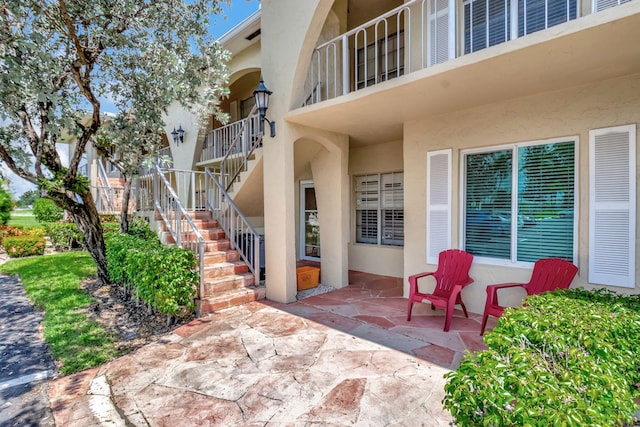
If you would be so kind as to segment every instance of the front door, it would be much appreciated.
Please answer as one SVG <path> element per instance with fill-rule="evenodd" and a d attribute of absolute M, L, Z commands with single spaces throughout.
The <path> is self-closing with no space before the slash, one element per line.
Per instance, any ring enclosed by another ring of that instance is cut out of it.
<path fill-rule="evenodd" d="M 320 235 L 317 206 L 313 181 L 301 181 L 300 196 L 301 228 L 300 232 L 301 240 L 301 252 L 300 259 L 320 261 Z"/>

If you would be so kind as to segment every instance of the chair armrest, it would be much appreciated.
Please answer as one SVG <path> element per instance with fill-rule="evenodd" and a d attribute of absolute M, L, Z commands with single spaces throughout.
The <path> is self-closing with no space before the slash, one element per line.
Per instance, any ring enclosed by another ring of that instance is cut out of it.
<path fill-rule="evenodd" d="M 486 287 L 487 298 L 486 303 L 485 312 L 490 305 L 496 307 L 501 307 L 499 303 L 498 296 L 498 290 L 502 289 L 519 287 L 523 287 L 527 284 L 523 283 L 503 283 L 501 284 L 493 284 Z"/>
<path fill-rule="evenodd" d="M 435 274 L 435 272 L 422 272 L 424 273 L 420 273 L 413 275 L 409 276 L 409 280 L 416 280 L 420 278 Z"/>
<path fill-rule="evenodd" d="M 420 273 L 413 275 L 409 276 L 408 279 L 410 286 L 410 295 L 418 292 L 418 279 L 425 277 L 434 275 L 436 273 L 434 272 L 422 272 L 424 273 Z"/>
<path fill-rule="evenodd" d="M 489 293 L 491 289 L 492 291 L 496 291 L 499 289 L 509 288 L 516 287 L 523 287 L 527 284 L 525 283 L 503 283 L 501 284 L 497 284 L 487 285 L 486 289 L 488 294 Z"/>

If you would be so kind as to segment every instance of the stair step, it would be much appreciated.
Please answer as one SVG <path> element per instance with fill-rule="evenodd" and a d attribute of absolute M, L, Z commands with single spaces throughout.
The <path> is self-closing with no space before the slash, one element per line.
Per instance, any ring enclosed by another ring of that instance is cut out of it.
<path fill-rule="evenodd" d="M 242 274 L 234 274 L 218 277 L 210 278 L 206 278 L 203 287 L 203 297 L 208 298 L 215 297 L 220 294 L 233 289 L 239 289 L 251 287 L 254 285 L 254 276 L 251 274 L 246 273 Z"/>
<path fill-rule="evenodd" d="M 229 250 L 230 246 L 230 242 L 225 239 L 219 240 L 204 240 L 204 253 L 225 251 Z M 197 240 L 186 240 L 182 239 L 182 248 L 197 251 Z M 168 239 L 166 244 L 172 244 L 173 239 L 169 234 Z"/>
<path fill-rule="evenodd" d="M 233 250 L 226 250 L 224 251 L 211 251 L 205 252 L 204 257 L 204 263 L 205 267 L 214 265 L 217 263 L 223 263 L 227 262 L 232 263 L 240 260 L 240 255 L 237 251 Z"/>
<path fill-rule="evenodd" d="M 227 236 L 224 231 L 220 229 L 199 229 L 201 236 L 206 240 L 216 240 L 223 239 Z M 194 231 L 182 232 L 182 240 L 185 241 L 198 240 Z"/>
<path fill-rule="evenodd" d="M 234 289 L 219 293 L 219 294 L 213 297 L 208 297 L 200 299 L 196 304 L 196 309 L 198 316 L 199 316 L 232 307 L 263 299 L 266 297 L 266 291 L 264 286 L 259 286 L 257 287 L 253 287 Z"/>
<path fill-rule="evenodd" d="M 241 275 L 248 272 L 248 267 L 246 263 L 239 261 L 231 263 L 227 262 L 220 262 L 213 265 L 207 266 L 205 263 L 204 274 L 204 279 L 214 278 L 218 278 L 225 277 L 231 275 Z"/>

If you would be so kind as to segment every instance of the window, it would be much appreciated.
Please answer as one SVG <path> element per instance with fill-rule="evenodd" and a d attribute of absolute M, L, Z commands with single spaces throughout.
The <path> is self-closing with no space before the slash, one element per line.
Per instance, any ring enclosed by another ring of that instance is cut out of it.
<path fill-rule="evenodd" d="M 464 13 L 464 54 L 473 52 L 545 29 L 577 18 L 577 0 L 467 0 L 463 3 Z M 515 15 L 516 21 L 512 23 Z"/>
<path fill-rule="evenodd" d="M 574 261 L 576 244 L 574 211 L 576 191 L 575 170 L 575 140 L 557 140 L 538 143 L 522 144 L 481 152 L 467 152 L 463 154 L 463 180 L 465 187 L 463 199 L 463 237 L 465 249 L 476 256 L 515 262 L 534 262 L 539 258 L 554 257 Z"/>
<path fill-rule="evenodd" d="M 607 9 L 611 7 L 617 6 L 621 4 L 628 2 L 632 0 L 593 0 L 592 9 L 595 12 L 601 11 Z"/>
<path fill-rule="evenodd" d="M 374 174 L 355 177 L 356 217 L 356 242 L 398 246 L 402 246 L 404 242 L 404 213 L 403 190 L 403 172 L 396 173 Z"/>
<path fill-rule="evenodd" d="M 396 33 L 390 35 L 375 42 L 368 45 L 365 52 L 365 48 L 359 48 L 356 53 L 357 87 L 359 89 L 373 85 L 373 84 L 391 79 L 403 74 L 404 68 L 404 39 L 403 32 L 400 32 L 400 36 Z"/>

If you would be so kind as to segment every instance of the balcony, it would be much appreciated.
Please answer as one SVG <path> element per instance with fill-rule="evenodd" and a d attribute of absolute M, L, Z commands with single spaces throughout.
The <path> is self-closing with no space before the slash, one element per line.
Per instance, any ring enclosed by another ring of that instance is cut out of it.
<path fill-rule="evenodd" d="M 513 40 L 577 19 L 580 13 L 580 4 L 578 0 L 463 0 L 460 8 L 454 0 L 412 0 L 318 46 L 313 52 L 309 75 L 306 83 L 304 105 L 309 105 L 361 90 L 403 75 L 452 60 L 458 57 Z M 599 11 L 631 1 L 627 0 L 593 0 L 593 11 Z"/>
<path fill-rule="evenodd" d="M 459 8 L 452 8 L 446 0 L 414 0 L 388 12 L 319 46 L 314 50 L 301 108 L 290 111 L 286 119 L 294 123 L 349 135 L 352 145 L 364 145 L 402 138 L 402 125 L 408 121 L 529 95 L 640 73 L 640 44 L 635 43 L 640 25 L 640 1 L 631 1 L 621 5 L 614 0 L 606 10 L 581 16 L 585 8 L 574 0 L 501 0 L 502 7 L 498 7 L 496 0 L 480 0 L 464 1 Z M 460 16 L 452 16 L 448 10 L 460 10 Z M 606 7 L 595 0 L 596 11 Z M 434 14 L 430 5 L 442 5 Z"/>
<path fill-rule="evenodd" d="M 206 135 L 198 164 L 200 166 L 204 166 L 222 161 L 225 157 L 246 156 L 250 149 L 252 141 L 258 140 L 259 134 L 259 117 L 253 109 L 248 117 L 215 129 L 211 131 Z"/>

